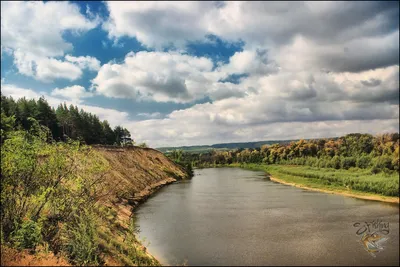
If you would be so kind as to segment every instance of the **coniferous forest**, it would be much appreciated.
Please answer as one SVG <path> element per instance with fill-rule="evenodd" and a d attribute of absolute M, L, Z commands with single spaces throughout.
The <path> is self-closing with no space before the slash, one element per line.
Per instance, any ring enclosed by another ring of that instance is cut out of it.
<path fill-rule="evenodd" d="M 69 107 L 64 103 L 60 103 L 56 110 L 50 106 L 43 96 L 38 100 L 22 98 L 15 100 L 11 97 L 1 95 L 1 135 L 2 141 L 6 136 L 7 129 L 16 127 L 20 129 L 29 130 L 34 123 L 32 119 L 36 120 L 40 125 L 45 126 L 49 129 L 53 140 L 58 141 L 66 141 L 67 138 L 83 142 L 88 145 L 95 144 L 117 145 L 132 143 L 130 132 L 121 126 L 117 126 L 112 129 L 107 120 L 102 121 L 95 115 L 78 108 L 77 106 L 70 105 Z"/>

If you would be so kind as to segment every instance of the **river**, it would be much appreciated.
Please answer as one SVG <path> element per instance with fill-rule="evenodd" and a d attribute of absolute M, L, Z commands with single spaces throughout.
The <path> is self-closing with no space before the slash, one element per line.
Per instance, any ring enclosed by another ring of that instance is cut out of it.
<path fill-rule="evenodd" d="M 140 231 L 139 236 L 152 254 L 164 265 L 186 264 L 191 265 L 399 265 L 399 205 L 358 199 L 343 196 L 304 190 L 270 181 L 263 172 L 252 171 L 235 168 L 196 169 L 193 179 L 172 184 L 163 188 L 139 207 L 136 213 L 137 221 Z M 389 224 L 389 238 L 384 244 L 384 249 L 373 257 L 365 250 L 360 242 L 360 236 L 356 234 L 363 224 L 377 219 Z M 360 221 L 358 228 L 353 225 Z"/>

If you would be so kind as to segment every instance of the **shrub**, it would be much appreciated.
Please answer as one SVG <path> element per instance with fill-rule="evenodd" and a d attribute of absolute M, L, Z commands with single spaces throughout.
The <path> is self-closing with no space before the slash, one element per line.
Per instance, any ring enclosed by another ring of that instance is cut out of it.
<path fill-rule="evenodd" d="M 382 156 L 381 156 L 374 158 L 372 162 L 374 171 L 375 170 L 382 170 L 385 168 L 390 169 L 388 170 L 392 170 L 394 169 L 392 163 L 392 158 L 391 160 L 390 156 L 384 155 Z"/>
<path fill-rule="evenodd" d="M 98 258 L 99 252 L 99 247 L 95 219 L 93 213 L 86 209 L 81 209 L 80 211 L 73 215 L 73 218 L 70 223 L 67 224 L 65 235 L 66 242 L 65 249 L 70 259 L 73 263 L 78 265 L 99 264 L 101 260 Z"/>
<path fill-rule="evenodd" d="M 356 159 L 353 157 L 342 157 L 341 160 L 341 168 L 344 169 L 348 169 L 352 167 L 355 167 L 356 165 Z"/>
<path fill-rule="evenodd" d="M 18 248 L 24 249 L 33 249 L 39 244 L 42 239 L 41 232 L 41 224 L 31 220 L 31 219 L 24 218 L 23 223 L 16 223 L 14 231 L 10 235 L 10 240 L 13 245 Z"/>
<path fill-rule="evenodd" d="M 307 157 L 305 164 L 309 166 L 313 166 L 313 167 L 317 166 L 318 162 L 318 159 L 313 157 Z"/>
<path fill-rule="evenodd" d="M 363 155 L 361 156 L 357 159 L 356 166 L 360 168 L 366 169 L 366 168 L 370 167 L 371 163 L 371 156 Z"/>
<path fill-rule="evenodd" d="M 318 167 L 321 168 L 329 167 L 329 164 L 328 164 L 330 161 L 326 159 L 322 158 L 320 158 L 318 163 Z"/>
<path fill-rule="evenodd" d="M 141 143 L 137 146 L 144 148 L 148 148 L 148 145 L 144 142 L 142 143 Z"/>

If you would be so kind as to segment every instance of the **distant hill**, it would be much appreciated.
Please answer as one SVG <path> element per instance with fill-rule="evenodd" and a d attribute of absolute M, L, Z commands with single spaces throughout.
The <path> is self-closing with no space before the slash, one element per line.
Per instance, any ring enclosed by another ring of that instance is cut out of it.
<path fill-rule="evenodd" d="M 203 153 L 214 149 L 217 150 L 221 150 L 244 149 L 249 148 L 253 149 L 256 148 L 260 148 L 261 146 L 266 144 L 270 145 L 278 143 L 278 144 L 282 144 L 299 141 L 301 139 L 294 139 L 290 140 L 279 140 L 259 141 L 249 142 L 227 143 L 221 143 L 210 145 L 183 146 L 177 147 L 161 147 L 155 148 L 163 153 L 170 152 L 177 149 L 184 151 L 182 152 L 199 153 Z M 340 137 L 326 137 L 324 138 L 316 138 L 302 139 L 305 140 L 311 140 L 326 139 L 331 139 L 335 140 Z"/>
<path fill-rule="evenodd" d="M 217 150 L 228 150 L 237 149 L 244 148 L 242 149 L 249 148 L 258 148 L 262 146 L 263 145 L 267 144 L 271 145 L 277 143 L 281 144 L 282 143 L 288 143 L 294 141 L 298 141 L 299 139 L 295 140 L 279 140 L 259 141 L 251 142 L 229 143 L 222 143 L 210 145 L 189 146 L 173 147 L 165 147 L 155 148 L 158 150 L 164 153 L 172 151 L 178 149 L 185 151 L 183 152 L 199 153 L 206 152 L 210 150 L 216 149 Z"/>

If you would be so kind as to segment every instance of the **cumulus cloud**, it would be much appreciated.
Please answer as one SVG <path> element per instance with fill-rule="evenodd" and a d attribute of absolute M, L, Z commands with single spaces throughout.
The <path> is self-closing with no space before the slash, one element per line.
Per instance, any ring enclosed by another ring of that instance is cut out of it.
<path fill-rule="evenodd" d="M 214 34 L 231 40 L 241 39 L 247 42 L 260 45 L 271 44 L 284 44 L 290 42 L 293 37 L 300 34 L 323 43 L 340 43 L 346 39 L 357 38 L 361 36 L 375 36 L 395 30 L 398 26 L 398 2 L 369 2 L 365 3 L 355 2 L 338 3 L 330 2 L 262 2 L 258 1 L 192 2 L 172 2 L 158 2 L 124 3 L 108 2 L 107 5 L 110 15 L 105 27 L 112 37 L 128 36 L 135 37 L 145 45 L 152 46 L 201 39 L 207 34 Z"/>
<path fill-rule="evenodd" d="M 207 35 L 212 34 L 229 41 L 244 40 L 247 50 L 253 50 L 257 47 L 262 47 L 270 52 L 272 58 L 280 59 L 278 64 L 293 68 L 302 69 L 307 68 L 318 69 L 322 68 L 337 72 L 348 71 L 352 72 L 384 67 L 399 63 L 398 23 L 399 9 L 398 2 L 312 2 L 260 2 L 229 1 L 225 2 L 187 2 L 183 3 L 169 2 L 108 2 L 107 6 L 110 13 L 109 19 L 103 26 L 108 31 L 110 38 L 119 38 L 123 36 L 136 37 L 142 44 L 159 49 L 172 44 L 183 48 L 188 41 L 205 40 Z M 231 62 L 250 62 L 251 55 L 246 52 L 236 55 Z M 249 65 L 254 69 L 261 66 Z"/>
<path fill-rule="evenodd" d="M 92 81 L 97 92 L 109 97 L 126 98 L 152 100 L 159 102 L 168 102 L 187 103 L 206 97 L 216 100 L 233 97 L 242 97 L 254 91 L 254 88 L 230 82 L 224 82 L 223 80 L 234 74 L 245 74 L 254 77 L 266 76 L 279 72 L 279 67 L 276 62 L 268 60 L 266 51 L 256 49 L 236 53 L 230 58 L 229 62 L 214 69 L 212 60 L 205 57 L 198 57 L 171 51 L 167 52 L 153 52 L 141 51 L 136 53 L 130 52 L 125 58 L 124 62 L 120 64 L 111 62 L 102 66 L 97 75 Z"/>
<path fill-rule="evenodd" d="M 267 50 L 255 49 L 253 50 L 248 50 L 237 52 L 229 59 L 229 63 L 225 65 L 220 66 L 218 70 L 229 74 L 248 74 L 261 76 L 278 73 L 280 67 L 278 65 L 275 61 L 269 59 L 267 55 Z"/>
<path fill-rule="evenodd" d="M 110 38 L 118 38 L 124 36 L 136 37 L 142 43 L 147 46 L 161 48 L 172 43 L 181 48 L 187 40 L 198 40 L 204 38 L 204 26 L 207 22 L 207 15 L 215 7 L 215 3 L 209 2 L 192 1 L 184 2 L 168 1 L 170 2 L 156 1 L 126 2 L 115 2 L 111 1 L 106 3 L 109 11 L 109 20 L 102 25 L 108 32 Z"/>
<path fill-rule="evenodd" d="M 282 68 L 289 69 L 297 71 L 307 69 L 317 71 L 322 69 L 335 72 L 359 72 L 371 69 L 380 68 L 399 64 L 399 32 L 398 30 L 382 37 L 379 35 L 371 37 L 364 37 L 336 44 L 332 43 L 322 45 L 315 42 L 302 36 L 298 36 L 294 38 L 292 43 L 275 49 L 274 59 L 277 60 Z"/>
<path fill-rule="evenodd" d="M 51 82 L 55 79 L 66 79 L 72 81 L 78 79 L 82 75 L 82 71 L 77 65 L 70 62 L 60 60 L 52 58 L 43 57 L 39 57 L 16 50 L 14 53 L 14 63 L 20 73 L 25 75 L 30 76 L 36 79 L 47 83 Z"/>
<path fill-rule="evenodd" d="M 209 95 L 218 98 L 223 94 L 224 96 L 231 95 L 241 95 L 238 93 L 239 87 L 235 85 L 224 85 L 220 92 L 218 80 L 225 74 L 217 72 L 212 72 L 213 64 L 210 59 L 203 57 L 198 57 L 182 54 L 175 52 L 150 52 L 142 51 L 137 53 L 129 53 L 122 64 L 112 63 L 104 64 L 99 71 L 97 76 L 93 80 L 93 86 L 97 92 L 109 97 L 141 99 L 150 99 L 160 102 L 169 102 L 167 101 L 186 103 Z"/>
<path fill-rule="evenodd" d="M 178 145 L 201 144 L 231 141 L 243 141 L 294 138 L 308 138 L 334 136 L 354 132 L 360 132 L 379 133 L 385 131 L 398 131 L 399 112 L 398 93 L 396 98 L 395 92 L 399 90 L 398 81 L 399 70 L 398 66 L 384 68 L 358 73 L 343 73 L 339 74 L 322 72 L 316 73 L 297 73 L 281 72 L 275 75 L 258 78 L 257 85 L 259 89 L 257 93 L 247 95 L 241 98 L 231 98 L 218 100 L 211 103 L 198 104 L 186 109 L 174 111 L 165 118 L 161 119 L 152 119 L 136 122 L 133 130 L 134 134 L 141 138 L 146 138 L 147 142 L 161 146 Z M 381 83 L 373 87 L 363 85 L 362 81 L 374 79 L 381 78 Z M 249 77 L 243 83 L 255 83 L 255 80 Z"/>
<path fill-rule="evenodd" d="M 70 58 L 69 62 L 65 61 L 60 58 L 64 53 L 73 49 L 73 45 L 63 39 L 63 33 L 67 31 L 71 32 L 76 35 L 87 31 L 97 26 L 100 21 L 97 18 L 90 20 L 81 14 L 77 5 L 66 2 L 14 2 L 1 2 L 1 45 L 2 51 L 12 52 L 14 57 L 14 63 L 20 73 L 34 78 L 41 81 L 50 82 L 56 79 L 61 79 L 74 80 L 80 77 L 82 73 L 81 69 L 86 68 L 97 70 L 99 67 L 99 62 L 92 58 L 88 57 Z"/>
<path fill-rule="evenodd" d="M 73 85 L 73 86 L 66 87 L 61 89 L 57 88 L 54 89 L 51 93 L 52 96 L 58 96 L 66 99 L 73 100 L 76 102 L 80 102 L 82 98 L 85 98 L 92 97 L 94 93 L 86 91 L 84 87 L 82 86 L 77 85 Z"/>
<path fill-rule="evenodd" d="M 46 83 L 50 83 L 56 79 L 64 79 L 73 81 L 81 77 L 83 70 L 88 69 L 93 71 L 100 69 L 100 62 L 96 58 L 88 56 L 86 57 L 75 57 L 67 55 L 65 61 L 53 58 L 43 57 L 39 57 L 32 54 L 28 54 L 23 52 L 19 50 L 14 51 L 14 64 L 20 73 L 29 76 Z"/>
<path fill-rule="evenodd" d="M 86 68 L 92 71 L 98 71 L 100 68 L 100 61 L 93 57 L 89 56 L 85 56 L 75 57 L 70 55 L 66 55 L 65 58 L 68 61 L 74 63 L 82 69 L 86 69 Z"/>
<path fill-rule="evenodd" d="M 22 51 L 38 56 L 54 57 L 64 55 L 65 51 L 73 50 L 72 44 L 65 41 L 62 36 L 63 32 L 70 31 L 77 33 L 84 32 L 95 27 L 98 22 L 89 20 L 79 12 L 79 6 L 66 2 L 23 2 L 5 1 L 1 3 L 1 44 L 6 48 L 10 48 L 14 50 L 20 49 Z"/>
<path fill-rule="evenodd" d="M 51 98 L 59 97 L 77 103 L 95 93 L 114 98 L 128 98 L 141 101 L 191 103 L 189 108 L 174 111 L 166 116 L 156 113 L 140 113 L 136 116 L 146 119 L 139 122 L 129 121 L 126 114 L 117 114 L 136 139 L 143 140 L 154 146 L 200 144 L 217 142 L 336 136 L 352 132 L 367 132 L 398 131 L 399 107 L 399 2 L 198 2 L 106 2 L 109 16 L 102 26 L 108 33 L 110 49 L 118 45 L 122 37 L 134 37 L 145 46 L 156 49 L 152 52 L 144 51 L 128 53 L 122 62 L 111 61 L 101 66 L 98 60 L 89 56 L 77 57 L 69 54 L 73 46 L 61 38 L 64 31 L 86 31 L 96 26 L 98 20 L 89 8 L 87 12 L 89 19 L 81 15 L 76 5 L 63 2 L 67 11 L 55 11 L 56 2 L 2 4 L 2 52 L 13 53 L 15 65 L 21 73 L 46 82 L 61 78 L 72 81 L 80 77 L 84 69 L 98 72 L 92 83 L 92 91 L 88 92 L 79 85 L 53 90 Z M 209 58 L 185 53 L 187 43 L 210 42 L 209 33 L 222 39 L 225 44 L 240 41 L 245 44 L 242 51 L 235 52 L 226 63 L 214 62 Z M 47 13 L 55 12 L 60 20 L 40 29 L 39 25 Z M 195 101 L 208 98 L 211 102 L 193 105 Z M 34 22 L 24 28 L 26 20 Z M 25 19 L 14 18 L 17 14 Z M 29 95 L 33 91 L 24 91 Z"/>
<path fill-rule="evenodd" d="M 156 112 L 152 113 L 139 113 L 136 115 L 142 117 L 147 118 L 153 118 L 151 119 L 162 117 L 162 114 L 159 112 Z"/>

